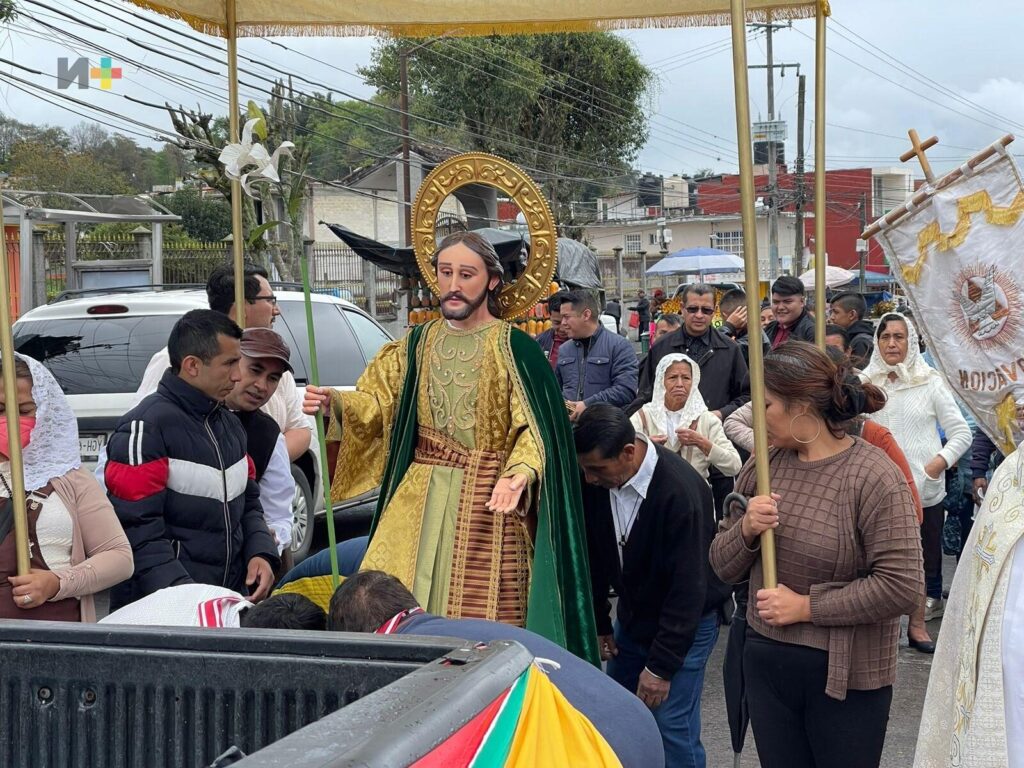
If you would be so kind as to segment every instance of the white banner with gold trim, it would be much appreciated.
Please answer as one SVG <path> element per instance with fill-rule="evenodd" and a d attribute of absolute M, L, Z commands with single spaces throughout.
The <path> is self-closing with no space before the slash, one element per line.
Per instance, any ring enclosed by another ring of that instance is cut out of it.
<path fill-rule="evenodd" d="M 1012 451 L 1024 436 L 1015 417 L 1015 403 L 1024 403 L 1024 183 L 1013 159 L 1000 147 L 1000 151 L 973 170 L 965 166 L 965 175 L 937 192 L 892 225 L 884 226 L 877 236 L 912 307 L 920 333 L 949 384 L 974 415 L 977 422 L 1004 452 Z"/>

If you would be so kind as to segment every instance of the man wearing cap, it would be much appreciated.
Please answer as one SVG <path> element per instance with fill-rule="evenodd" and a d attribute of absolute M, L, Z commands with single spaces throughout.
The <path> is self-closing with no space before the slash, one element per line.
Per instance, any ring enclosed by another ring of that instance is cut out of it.
<path fill-rule="evenodd" d="M 285 555 L 292 536 L 292 500 L 294 496 L 295 484 L 292 477 L 285 438 L 274 419 L 260 410 L 274 395 L 284 374 L 292 371 L 289 348 L 280 335 L 268 328 L 250 328 L 243 331 L 240 343 L 241 358 L 239 366 L 241 377 L 230 394 L 225 398 L 225 403 L 241 422 L 247 434 L 247 451 L 253 462 L 265 521 L 276 542 L 279 554 Z"/>

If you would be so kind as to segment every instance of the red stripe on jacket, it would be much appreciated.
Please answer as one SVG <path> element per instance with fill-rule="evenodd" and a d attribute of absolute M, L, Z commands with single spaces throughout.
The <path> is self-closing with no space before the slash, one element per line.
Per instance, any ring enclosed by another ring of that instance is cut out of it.
<path fill-rule="evenodd" d="M 166 488 L 169 474 L 169 462 L 165 456 L 139 465 L 130 465 L 110 460 L 106 465 L 104 477 L 107 488 L 112 494 L 121 499 L 134 502 L 146 498 L 162 491 Z"/>

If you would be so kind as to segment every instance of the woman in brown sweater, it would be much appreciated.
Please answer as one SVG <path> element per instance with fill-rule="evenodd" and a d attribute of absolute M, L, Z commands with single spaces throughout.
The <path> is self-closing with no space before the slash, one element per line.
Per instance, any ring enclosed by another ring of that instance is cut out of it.
<path fill-rule="evenodd" d="M 880 762 L 895 675 L 899 617 L 915 608 L 922 585 L 920 540 L 913 499 L 904 477 L 883 451 L 845 433 L 841 426 L 855 415 L 879 410 L 885 395 L 808 343 L 793 341 L 782 345 L 765 359 L 766 417 L 770 444 L 771 496 L 756 496 L 754 464 L 750 463 L 740 472 L 735 489 L 750 498 L 745 512 L 732 505 L 710 550 L 711 565 L 722 580 L 732 583 L 750 580 L 749 625 L 743 660 L 747 699 L 761 766 L 770 768 L 877 768 Z M 775 531 L 779 588 L 764 590 L 758 536 L 770 528 Z"/>

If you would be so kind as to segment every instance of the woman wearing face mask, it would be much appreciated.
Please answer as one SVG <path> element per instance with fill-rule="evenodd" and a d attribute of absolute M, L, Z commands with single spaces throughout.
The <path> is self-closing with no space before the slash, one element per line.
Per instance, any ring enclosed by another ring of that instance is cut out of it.
<path fill-rule="evenodd" d="M 744 510 L 733 504 L 709 550 L 712 567 L 723 581 L 737 583 L 749 577 L 748 625 L 743 654 L 746 695 L 760 763 L 765 768 L 877 768 L 880 763 L 895 680 L 899 616 L 916 606 L 923 582 L 915 506 L 906 478 L 882 450 L 846 433 L 846 423 L 859 414 L 877 411 L 884 403 L 884 394 L 875 386 L 860 381 L 845 363 L 837 365 L 827 354 L 807 342 L 792 341 L 780 346 L 765 358 L 766 419 L 772 496 L 756 496 L 756 471 L 752 461 L 737 476 L 736 491 L 750 497 Z M 778 587 L 765 589 L 760 552 L 760 534 L 770 529 L 775 532 Z"/>
<path fill-rule="evenodd" d="M 912 646 L 934 650 L 923 623 L 943 614 L 941 537 L 944 522 L 945 470 L 953 466 L 971 446 L 972 434 L 955 401 L 951 391 L 938 371 L 928 366 L 921 355 L 916 328 L 903 314 L 891 313 L 881 317 L 876 334 L 876 343 L 869 364 L 860 375 L 883 390 L 888 397 L 885 407 L 870 417 L 891 431 L 907 458 L 924 506 L 921 530 L 926 592 L 925 606 L 912 616 L 909 635 Z M 943 447 L 939 432 L 944 431 L 946 442 Z"/>
<path fill-rule="evenodd" d="M 31 569 L 29 575 L 17 576 L 10 469 L 5 399 L 0 387 L 0 489 L 0 618 L 95 622 L 96 618 L 93 596 L 133 575 L 132 550 L 108 499 L 92 475 L 80 468 L 77 422 L 57 382 L 39 362 L 17 354 L 15 368 L 29 530 Z"/>
<path fill-rule="evenodd" d="M 656 370 L 652 401 L 635 413 L 631 420 L 636 431 L 649 437 L 652 441 L 678 453 L 707 480 L 712 465 L 727 477 L 736 476 L 742 465 L 739 454 L 724 433 L 721 422 L 710 413 L 699 391 L 700 368 L 691 358 L 682 354 L 669 354 L 660 360 Z"/>

